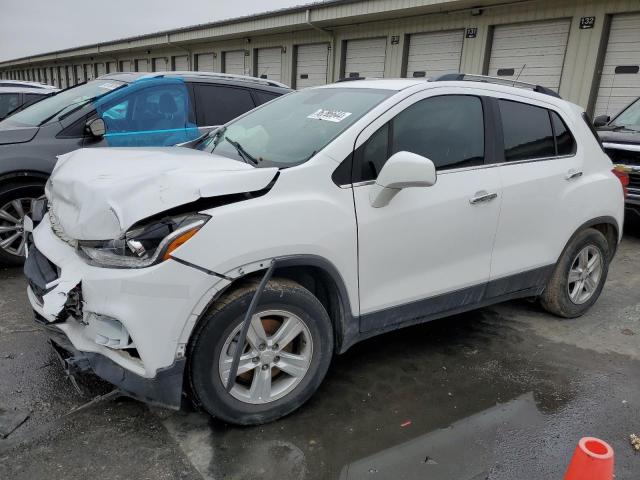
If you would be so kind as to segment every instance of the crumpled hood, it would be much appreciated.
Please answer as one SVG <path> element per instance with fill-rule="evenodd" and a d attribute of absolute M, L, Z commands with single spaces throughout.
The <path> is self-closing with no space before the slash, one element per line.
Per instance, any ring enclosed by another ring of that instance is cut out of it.
<path fill-rule="evenodd" d="M 150 216 L 202 198 L 261 190 L 267 186 L 277 173 L 278 168 L 256 168 L 250 165 L 224 157 L 186 148 L 165 147 L 161 148 L 102 148 L 82 149 L 60 156 L 46 188 L 46 193 L 51 211 L 52 223 L 58 234 L 73 240 L 105 240 L 119 238 L 135 223 Z"/>

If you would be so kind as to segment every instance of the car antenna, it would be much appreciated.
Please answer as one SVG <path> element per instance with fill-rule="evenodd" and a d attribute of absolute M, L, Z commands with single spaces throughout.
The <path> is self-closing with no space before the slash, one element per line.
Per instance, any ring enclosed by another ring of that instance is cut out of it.
<path fill-rule="evenodd" d="M 526 66 L 524 63 L 520 70 L 517 76 L 514 81 L 513 85 L 515 88 L 515 84 L 519 79 Z"/>

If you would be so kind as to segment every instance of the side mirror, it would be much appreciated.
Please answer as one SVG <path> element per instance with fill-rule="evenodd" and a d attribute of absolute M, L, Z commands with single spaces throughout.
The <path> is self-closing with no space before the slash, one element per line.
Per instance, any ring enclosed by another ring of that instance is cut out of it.
<path fill-rule="evenodd" d="M 434 185 L 437 181 L 436 168 L 432 161 L 422 156 L 406 151 L 400 151 L 391 156 L 384 165 L 370 193 L 370 202 L 373 208 L 379 208 L 387 205 L 401 189 L 413 187 L 426 187 Z"/>
<path fill-rule="evenodd" d="M 610 122 L 610 116 L 606 115 L 602 115 L 595 117 L 595 118 L 593 122 L 594 126 L 594 127 L 599 128 L 597 127 L 602 127 L 606 125 Z"/>
<path fill-rule="evenodd" d="M 106 124 L 102 118 L 94 118 L 96 119 L 89 120 L 86 124 L 86 128 L 89 133 L 93 136 L 97 138 L 101 138 L 105 135 L 106 131 Z"/>

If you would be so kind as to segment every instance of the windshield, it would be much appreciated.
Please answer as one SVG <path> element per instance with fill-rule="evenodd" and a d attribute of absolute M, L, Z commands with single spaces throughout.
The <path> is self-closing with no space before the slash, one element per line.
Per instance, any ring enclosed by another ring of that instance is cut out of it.
<path fill-rule="evenodd" d="M 16 113 L 2 122 L 2 125 L 7 125 L 23 127 L 29 127 L 38 126 L 52 120 L 56 120 L 60 117 L 89 102 L 101 96 L 125 85 L 123 82 L 111 80 L 96 80 L 69 89 L 61 92 L 49 98 L 43 100 L 21 111 Z"/>
<path fill-rule="evenodd" d="M 623 127 L 632 130 L 640 131 L 640 99 L 638 99 L 628 107 L 613 120 L 610 125 L 615 127 L 616 126 Z"/>
<path fill-rule="evenodd" d="M 372 108 L 395 92 L 388 90 L 344 88 L 323 88 L 303 90 L 283 96 L 231 123 L 227 127 L 214 132 L 194 148 L 212 152 L 261 166 L 273 166 L 286 167 L 303 163 L 308 160 Z"/>

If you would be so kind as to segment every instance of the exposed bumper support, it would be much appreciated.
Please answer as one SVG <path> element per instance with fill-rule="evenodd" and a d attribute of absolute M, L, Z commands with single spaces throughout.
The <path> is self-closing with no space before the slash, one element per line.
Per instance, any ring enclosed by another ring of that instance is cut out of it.
<path fill-rule="evenodd" d="M 178 359 L 169 367 L 158 371 L 155 378 L 145 378 L 135 374 L 102 355 L 91 352 L 81 352 L 74 348 L 63 332 L 53 325 L 46 325 L 44 329 L 58 355 L 65 351 L 68 356 L 64 357 L 66 373 L 72 378 L 76 373 L 92 372 L 99 377 L 117 387 L 122 394 L 145 402 L 177 410 L 182 406 L 183 376 L 186 362 L 184 358 Z"/>

